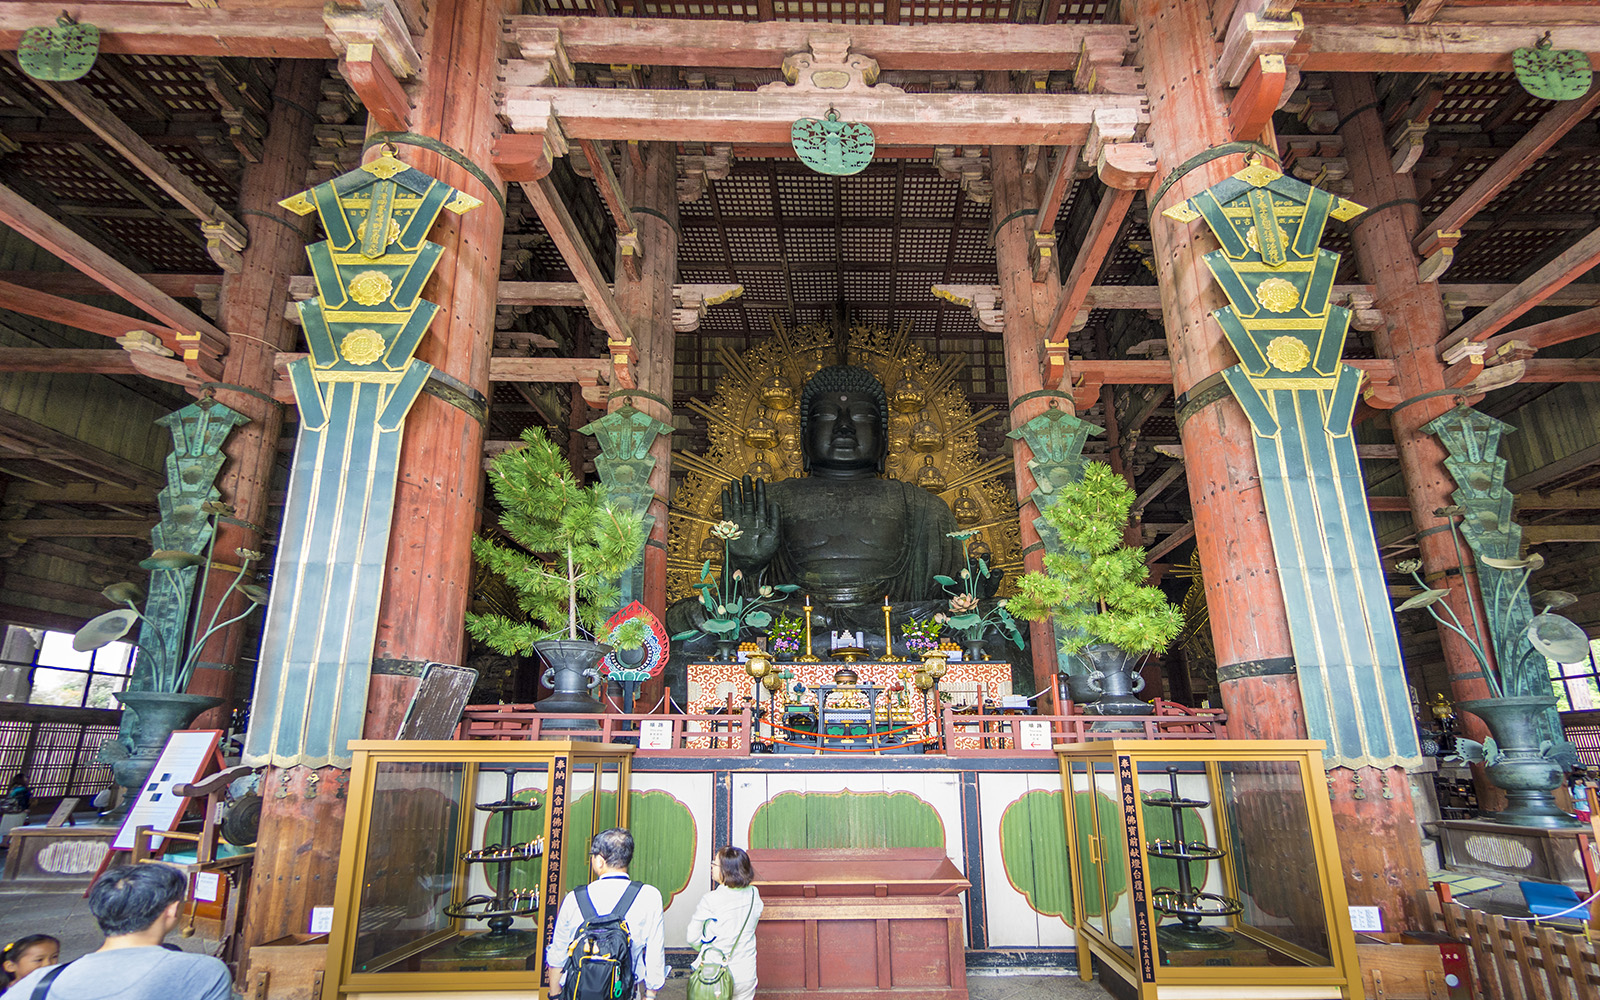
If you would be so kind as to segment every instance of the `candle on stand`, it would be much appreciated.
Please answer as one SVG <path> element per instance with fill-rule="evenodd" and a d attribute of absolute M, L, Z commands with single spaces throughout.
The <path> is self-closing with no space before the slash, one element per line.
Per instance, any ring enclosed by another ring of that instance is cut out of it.
<path fill-rule="evenodd" d="M 812 663 L 820 660 L 812 653 L 812 611 L 811 598 L 807 594 L 804 607 L 805 615 L 804 625 L 805 647 L 805 653 L 796 659 L 800 662 Z"/>
<path fill-rule="evenodd" d="M 882 658 L 882 662 L 899 662 L 903 659 L 893 654 L 892 632 L 890 622 L 891 607 L 889 596 L 885 595 L 883 604 L 885 649 Z"/>

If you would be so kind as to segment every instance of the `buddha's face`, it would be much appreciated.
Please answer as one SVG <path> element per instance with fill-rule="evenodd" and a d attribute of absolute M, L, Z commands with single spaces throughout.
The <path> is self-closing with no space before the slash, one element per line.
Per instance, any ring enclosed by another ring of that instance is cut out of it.
<path fill-rule="evenodd" d="M 832 471 L 850 471 L 876 468 L 881 448 L 880 419 L 876 401 L 865 393 L 844 392 L 819 395 L 812 403 L 806 445 L 810 454 L 810 463 L 813 470 Z"/>

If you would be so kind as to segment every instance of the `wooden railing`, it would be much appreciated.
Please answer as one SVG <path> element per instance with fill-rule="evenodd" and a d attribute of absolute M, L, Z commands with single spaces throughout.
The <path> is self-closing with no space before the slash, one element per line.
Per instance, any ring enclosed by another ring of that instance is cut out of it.
<path fill-rule="evenodd" d="M 1584 935 L 1472 909 L 1455 902 L 1446 902 L 1440 914 L 1444 933 L 1465 943 L 1472 956 L 1479 995 L 1487 1000 L 1591 1000 L 1600 995 L 1600 948 Z"/>
<path fill-rule="evenodd" d="M 1214 739 L 1226 737 L 1226 713 L 1216 712 L 1130 716 L 1066 715 L 958 714 L 954 708 L 945 708 L 943 715 L 943 751 L 950 756 L 1015 756 L 1052 759 L 1054 744 L 1115 738 L 1130 739 Z M 1113 723 L 1124 728 L 1114 731 L 1096 731 L 1100 727 Z"/>
<path fill-rule="evenodd" d="M 750 754 L 752 714 L 747 710 L 731 714 L 705 715 L 631 714 L 566 714 L 539 712 L 527 704 L 467 706 L 457 730 L 457 738 L 510 740 L 571 739 L 640 744 L 641 722 L 668 723 L 669 739 L 653 733 L 653 738 L 666 746 L 642 746 L 636 756 L 669 755 L 733 756 Z M 574 722 L 585 728 L 573 728 Z"/>
<path fill-rule="evenodd" d="M 458 739 L 577 739 L 642 744 L 638 756 L 667 755 L 736 756 L 751 754 L 752 742 L 768 743 L 773 735 L 765 725 L 757 729 L 749 709 L 727 714 L 554 714 L 535 711 L 530 704 L 467 706 L 457 732 Z M 1224 739 L 1226 716 L 1221 711 L 1181 712 L 1159 705 L 1165 714 L 1114 717 L 1121 730 L 1099 731 L 1112 717 L 1076 714 L 1060 716 L 1001 714 L 963 714 L 950 707 L 923 729 L 893 738 L 895 744 L 924 740 L 928 752 L 970 757 L 992 756 L 1052 758 L 1054 744 L 1113 738 L 1136 739 Z M 853 743 L 846 751 L 824 746 L 822 752 L 872 752 Z"/>

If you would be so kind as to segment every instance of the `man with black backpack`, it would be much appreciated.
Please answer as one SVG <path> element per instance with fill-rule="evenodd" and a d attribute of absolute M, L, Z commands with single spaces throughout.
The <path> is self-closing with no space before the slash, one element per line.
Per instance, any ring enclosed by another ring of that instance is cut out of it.
<path fill-rule="evenodd" d="M 595 835 L 590 845 L 590 861 L 596 880 L 567 894 L 559 909 L 553 936 L 545 957 L 551 994 L 565 1000 L 635 1000 L 652 1000 L 665 982 L 663 903 L 658 889 L 631 879 L 627 873 L 634 851 L 634 839 L 626 829 L 612 828 Z"/>

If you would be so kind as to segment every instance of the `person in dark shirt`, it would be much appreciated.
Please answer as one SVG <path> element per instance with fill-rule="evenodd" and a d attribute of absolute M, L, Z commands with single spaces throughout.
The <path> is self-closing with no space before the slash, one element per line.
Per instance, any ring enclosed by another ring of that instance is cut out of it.
<path fill-rule="evenodd" d="M 89 908 L 107 938 L 100 949 L 64 965 L 38 969 L 17 981 L 5 994 L 6 1000 L 32 1000 L 38 987 L 43 987 L 46 1000 L 232 1000 L 231 975 L 226 965 L 214 957 L 166 949 L 161 942 L 182 920 L 181 909 L 188 885 L 187 877 L 178 869 L 162 863 L 139 863 L 106 871 L 95 883 L 89 892 Z"/>

